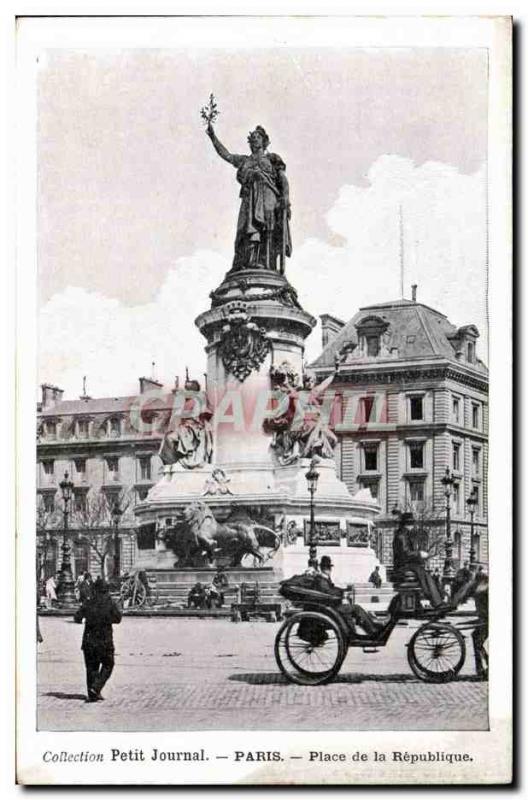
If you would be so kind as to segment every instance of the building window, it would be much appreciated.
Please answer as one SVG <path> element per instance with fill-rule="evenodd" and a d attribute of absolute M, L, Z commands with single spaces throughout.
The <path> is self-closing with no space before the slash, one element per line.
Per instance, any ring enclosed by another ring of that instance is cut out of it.
<path fill-rule="evenodd" d="M 472 427 L 479 430 L 480 424 L 480 413 L 479 405 L 473 402 L 472 407 Z"/>
<path fill-rule="evenodd" d="M 377 357 L 379 353 L 380 343 L 379 336 L 375 335 L 370 335 L 366 337 L 367 353 L 367 357 Z"/>
<path fill-rule="evenodd" d="M 474 508 L 477 515 L 480 513 L 480 492 L 479 487 L 474 485 L 472 490 L 473 492 L 473 496 L 476 502 Z"/>
<path fill-rule="evenodd" d="M 139 457 L 140 475 L 140 480 L 151 480 L 151 460 L 150 456 Z"/>
<path fill-rule="evenodd" d="M 47 512 L 55 512 L 55 493 L 47 492 L 42 494 L 44 511 Z"/>
<path fill-rule="evenodd" d="M 375 420 L 375 396 L 368 396 L 360 399 L 360 407 L 361 423 L 364 424 Z"/>
<path fill-rule="evenodd" d="M 108 471 L 110 479 L 114 480 L 118 480 L 119 461 L 118 457 L 110 456 L 106 459 L 107 463 Z"/>
<path fill-rule="evenodd" d="M 453 397 L 452 404 L 453 419 L 457 424 L 460 423 L 460 399 L 457 397 Z"/>
<path fill-rule="evenodd" d="M 452 467 L 454 471 L 460 471 L 460 457 L 461 447 L 460 443 L 456 442 L 452 446 L 453 458 L 452 463 Z"/>
<path fill-rule="evenodd" d="M 75 468 L 77 473 L 80 477 L 84 478 L 86 474 L 86 459 L 82 458 L 78 459 L 74 459 Z"/>
<path fill-rule="evenodd" d="M 410 462 L 410 469 L 423 469 L 424 465 L 424 442 L 413 442 L 409 444 Z"/>
<path fill-rule="evenodd" d="M 409 397 L 410 413 L 410 420 L 415 421 L 423 420 L 423 397 L 419 396 Z"/>
<path fill-rule="evenodd" d="M 55 438 L 57 433 L 57 423 L 54 421 L 47 421 L 46 424 L 46 433 L 49 438 Z"/>
<path fill-rule="evenodd" d="M 86 512 L 87 505 L 86 502 L 86 492 L 74 492 L 74 511 L 80 513 Z"/>
<path fill-rule="evenodd" d="M 360 480 L 360 488 L 369 490 L 373 498 L 377 500 L 379 495 L 379 480 Z"/>
<path fill-rule="evenodd" d="M 409 496 L 411 502 L 424 502 L 424 481 L 410 481 L 409 486 Z"/>
<path fill-rule="evenodd" d="M 474 342 L 468 342 L 467 345 L 467 359 L 468 363 L 474 363 L 475 361 L 475 346 Z"/>
<path fill-rule="evenodd" d="M 472 448 L 472 475 L 475 479 L 480 477 L 480 449 L 476 448 Z"/>
<path fill-rule="evenodd" d="M 80 438 L 88 438 L 89 432 L 89 420 L 77 420 L 77 436 Z"/>
<path fill-rule="evenodd" d="M 52 576 L 56 576 L 58 567 L 58 543 L 50 542 L 45 554 L 44 569 L 43 579 L 46 580 Z"/>
<path fill-rule="evenodd" d="M 110 418 L 108 425 L 110 435 L 115 437 L 120 435 L 120 418 Z"/>
<path fill-rule="evenodd" d="M 453 505 L 453 511 L 460 514 L 460 486 L 457 482 L 453 486 L 453 497 L 452 501 Z"/>
<path fill-rule="evenodd" d="M 49 475 L 50 476 L 54 475 L 54 461 L 52 460 L 46 460 L 42 462 L 44 473 L 45 475 Z"/>
<path fill-rule="evenodd" d="M 376 444 L 367 442 L 362 444 L 363 450 L 363 467 L 364 471 L 378 471 L 378 444 Z"/>
<path fill-rule="evenodd" d="M 75 576 L 77 577 L 85 572 L 88 572 L 90 567 L 90 546 L 83 542 L 74 542 L 74 552 Z"/>
<path fill-rule="evenodd" d="M 120 492 L 118 488 L 104 487 L 104 493 L 109 511 L 111 512 L 114 507 L 119 504 Z"/>
<path fill-rule="evenodd" d="M 457 555 L 457 559 L 461 567 L 462 565 L 462 545 L 463 545 L 461 532 L 457 530 L 454 534 L 454 544 L 456 549 Z"/>

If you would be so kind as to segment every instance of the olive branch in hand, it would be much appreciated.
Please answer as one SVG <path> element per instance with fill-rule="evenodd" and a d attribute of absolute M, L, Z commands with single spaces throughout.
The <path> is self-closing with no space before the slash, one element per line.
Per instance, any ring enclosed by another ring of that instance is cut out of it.
<path fill-rule="evenodd" d="M 215 122 L 217 118 L 220 113 L 219 111 L 213 94 L 211 92 L 208 105 L 202 107 L 200 114 L 202 119 L 206 125 L 210 125 Z"/>

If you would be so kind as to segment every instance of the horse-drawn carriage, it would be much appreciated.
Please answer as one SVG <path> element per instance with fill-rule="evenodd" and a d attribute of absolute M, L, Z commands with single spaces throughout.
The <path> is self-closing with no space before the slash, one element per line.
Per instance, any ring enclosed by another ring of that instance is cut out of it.
<path fill-rule="evenodd" d="M 279 592 L 301 609 L 288 616 L 280 628 L 275 639 L 275 655 L 278 666 L 288 680 L 305 685 L 317 685 L 329 682 L 338 674 L 350 647 L 362 648 L 366 652 L 372 652 L 387 644 L 395 627 L 412 619 L 423 623 L 413 634 L 407 646 L 407 658 L 412 671 L 420 680 L 436 683 L 446 682 L 454 678 L 461 670 L 466 658 L 466 644 L 461 630 L 472 629 L 477 671 L 482 676 L 487 673 L 487 656 L 483 646 L 487 633 L 487 617 L 478 616 L 470 621 L 466 616 L 461 624 L 446 618 L 469 593 L 470 587 L 455 600 L 436 608 L 428 605 L 418 584 L 408 575 L 400 585 L 375 633 L 365 634 L 359 632 L 353 618 L 341 598 L 330 596 L 315 588 L 284 581 Z"/>

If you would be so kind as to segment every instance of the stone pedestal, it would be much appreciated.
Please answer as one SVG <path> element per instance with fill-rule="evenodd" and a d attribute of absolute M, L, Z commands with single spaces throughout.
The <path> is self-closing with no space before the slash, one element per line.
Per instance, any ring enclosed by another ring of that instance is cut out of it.
<path fill-rule="evenodd" d="M 183 509 L 191 502 L 201 500 L 207 504 L 219 522 L 226 520 L 233 511 L 242 510 L 257 522 L 281 532 L 282 537 L 295 526 L 298 538 L 278 550 L 272 564 L 279 579 L 306 570 L 308 559 L 306 529 L 310 514 L 310 499 L 305 475 L 309 467 L 310 459 L 300 459 L 286 466 L 279 464 L 271 444 L 272 440 L 263 423 L 273 401 L 270 370 L 286 361 L 302 380 L 304 341 L 315 325 L 315 319 L 300 307 L 295 291 L 281 274 L 265 270 L 245 270 L 236 273 L 228 273 L 219 288 L 211 294 L 212 307 L 197 318 L 196 324 L 206 339 L 208 401 L 215 413 L 212 420 L 214 441 L 213 462 L 191 470 L 176 464 L 164 468 L 163 476 L 136 510 L 141 523 L 155 523 L 162 528 L 167 519 L 181 518 Z M 321 459 L 317 466 L 320 476 L 315 499 L 315 512 L 318 525 L 334 537 L 335 543 L 318 545 L 318 556 L 328 552 L 335 563 L 335 579 L 340 582 L 365 581 L 378 561 L 369 545 L 369 535 L 379 507 L 368 491 L 352 496 L 343 482 L 337 478 L 334 460 Z M 158 548 L 150 568 L 165 568 L 168 557 Z M 351 543 L 357 533 L 363 541 L 359 548 Z"/>

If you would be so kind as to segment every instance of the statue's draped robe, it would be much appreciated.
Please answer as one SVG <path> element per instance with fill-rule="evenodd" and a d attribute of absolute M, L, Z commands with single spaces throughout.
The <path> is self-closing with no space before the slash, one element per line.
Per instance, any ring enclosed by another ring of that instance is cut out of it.
<path fill-rule="evenodd" d="M 241 185 L 240 197 L 241 203 L 238 219 L 233 269 L 262 266 L 272 269 L 276 269 L 276 262 L 283 248 L 286 256 L 291 256 L 292 248 L 290 231 L 286 212 L 280 202 L 283 195 L 280 174 L 286 167 L 279 155 L 265 153 L 259 156 L 232 155 L 232 162 L 237 169 L 237 179 Z"/>
<path fill-rule="evenodd" d="M 164 434 L 159 453 L 161 459 L 164 464 L 171 464 L 178 463 L 189 469 L 198 468 L 210 462 L 213 448 L 212 430 L 208 419 L 198 418 L 199 419 L 189 418 L 181 421 L 174 430 Z"/>

